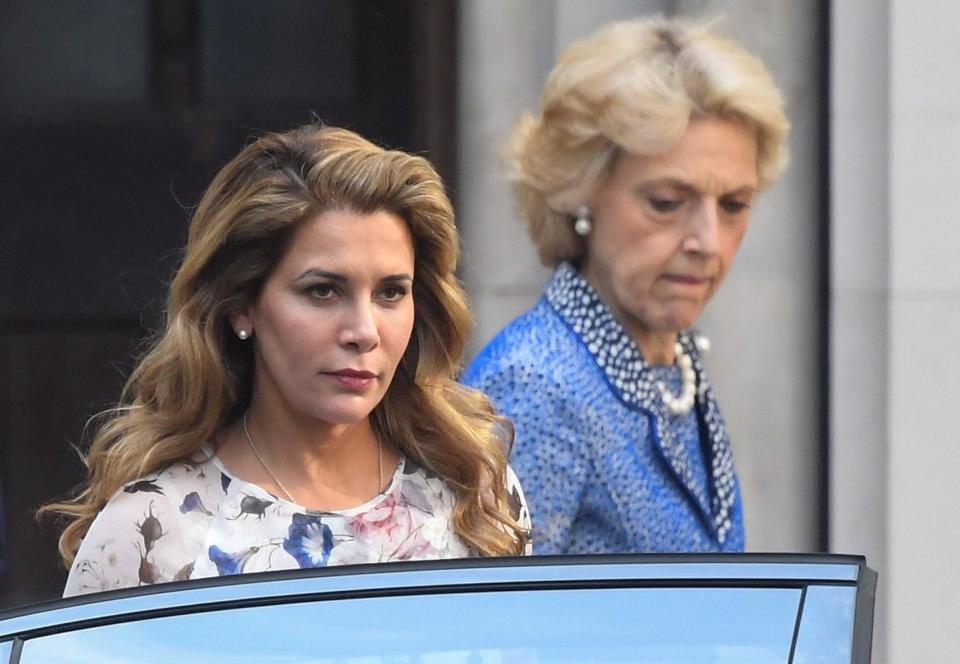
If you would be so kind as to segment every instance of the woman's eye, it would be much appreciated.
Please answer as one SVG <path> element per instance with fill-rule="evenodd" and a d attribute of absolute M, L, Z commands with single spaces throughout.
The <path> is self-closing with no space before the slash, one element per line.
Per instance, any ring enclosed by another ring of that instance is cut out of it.
<path fill-rule="evenodd" d="M 720 204 L 724 211 L 730 214 L 738 214 L 746 210 L 750 207 L 748 203 L 736 200 L 721 200 Z"/>
<path fill-rule="evenodd" d="M 307 287 L 307 294 L 312 298 L 316 300 L 326 300 L 331 298 L 336 294 L 334 286 L 330 284 L 315 284 Z"/>
<path fill-rule="evenodd" d="M 392 302 L 398 301 L 405 297 L 408 291 L 404 286 L 386 286 L 381 292 L 381 296 L 386 300 Z"/>
<path fill-rule="evenodd" d="M 660 197 L 649 197 L 648 200 L 650 206 L 658 213 L 668 213 L 673 212 L 679 209 L 683 203 L 683 199 Z"/>

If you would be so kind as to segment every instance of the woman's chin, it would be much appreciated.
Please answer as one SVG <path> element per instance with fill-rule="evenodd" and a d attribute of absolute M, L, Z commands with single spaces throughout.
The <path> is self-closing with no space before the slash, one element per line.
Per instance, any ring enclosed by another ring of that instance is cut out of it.
<path fill-rule="evenodd" d="M 336 399 L 333 403 L 327 403 L 319 408 L 311 408 L 309 412 L 316 419 L 331 425 L 352 425 L 367 419 L 379 401 L 375 402 L 363 400 L 356 400 L 352 403 L 338 403 Z"/>
<path fill-rule="evenodd" d="M 702 306 L 692 306 L 677 307 L 674 311 L 667 311 L 660 321 L 660 329 L 666 332 L 674 333 L 678 333 L 694 327 L 703 310 Z"/>

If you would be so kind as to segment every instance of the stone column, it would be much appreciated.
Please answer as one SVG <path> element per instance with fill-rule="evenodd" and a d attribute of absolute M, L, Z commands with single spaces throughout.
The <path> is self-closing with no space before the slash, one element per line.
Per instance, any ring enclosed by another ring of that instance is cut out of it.
<path fill-rule="evenodd" d="M 955 347 L 960 331 L 960 226 L 957 197 L 960 187 L 960 43 L 957 39 L 960 5 L 946 0 L 930 0 L 921 7 L 904 0 L 889 1 L 889 116 L 889 350 L 887 402 L 887 575 L 888 654 L 891 662 L 947 661 L 956 657 L 956 629 L 960 619 L 960 530 L 954 522 L 960 460 L 960 434 L 957 415 L 960 396 L 960 354 Z M 876 66 L 861 73 L 874 77 Z"/>
<path fill-rule="evenodd" d="M 458 223 L 463 239 L 464 258 L 463 273 L 477 321 L 472 348 L 477 351 L 504 325 L 535 302 L 549 273 L 538 263 L 533 245 L 515 214 L 511 194 L 500 159 L 503 142 L 523 111 L 536 107 L 540 88 L 553 60 L 555 9 L 550 2 L 516 2 L 512 0 L 463 0 L 460 14 L 461 70 L 459 126 Z"/>
<path fill-rule="evenodd" d="M 889 121 L 888 102 L 889 16 L 886 2 L 856 0 L 832 4 L 831 77 L 831 279 L 830 422 L 829 546 L 832 551 L 864 554 L 880 576 L 874 636 L 874 663 L 885 662 L 887 575 L 887 457 L 889 269 Z"/>

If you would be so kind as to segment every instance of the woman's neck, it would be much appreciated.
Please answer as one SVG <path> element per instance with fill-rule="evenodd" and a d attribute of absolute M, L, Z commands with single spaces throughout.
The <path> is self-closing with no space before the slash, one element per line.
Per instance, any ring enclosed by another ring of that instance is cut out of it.
<path fill-rule="evenodd" d="M 646 362 L 651 365 L 670 365 L 674 363 L 676 358 L 675 347 L 677 340 L 677 332 L 672 330 L 661 330 L 651 329 L 623 308 L 616 305 L 616 298 L 612 288 L 592 267 L 586 260 L 581 270 L 581 275 L 594 290 L 601 300 L 623 327 L 639 348 Z"/>
<path fill-rule="evenodd" d="M 289 412 L 283 407 L 266 406 L 253 401 L 247 412 L 248 427 L 261 453 L 268 453 L 273 457 L 282 457 L 285 464 L 309 467 L 315 465 L 331 468 L 349 464 L 358 453 L 366 449 L 373 450 L 378 443 L 369 418 L 348 424 L 330 423 L 302 414 Z"/>
<path fill-rule="evenodd" d="M 229 427 L 224 436 L 224 442 L 218 450 L 218 456 L 231 472 L 270 491 L 311 509 L 332 511 L 351 508 L 366 502 L 385 488 L 399 460 L 399 454 L 393 446 L 379 440 L 368 418 L 349 424 L 333 424 L 289 411 L 280 404 L 267 404 L 254 399 L 246 414 L 246 431 L 243 430 L 243 418 Z"/>
<path fill-rule="evenodd" d="M 645 335 L 632 334 L 634 340 L 640 348 L 646 362 L 650 365 L 671 365 L 675 363 L 676 359 L 676 349 L 677 334 L 671 333 L 656 335 L 651 334 Z"/>

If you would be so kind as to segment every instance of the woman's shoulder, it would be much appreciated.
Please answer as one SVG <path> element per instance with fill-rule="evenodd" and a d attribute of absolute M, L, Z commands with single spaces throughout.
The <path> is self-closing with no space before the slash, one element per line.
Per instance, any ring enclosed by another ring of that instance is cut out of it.
<path fill-rule="evenodd" d="M 169 532 L 178 522 L 196 515 L 212 518 L 219 509 L 226 488 L 223 475 L 211 454 L 205 450 L 186 459 L 174 462 L 155 472 L 122 485 L 101 510 L 83 541 L 100 536 L 112 537 L 118 532 L 134 533 L 136 541 L 142 539 L 144 548 L 151 549 L 153 545 L 144 523 L 152 524 L 159 522 L 158 532 Z"/>
<path fill-rule="evenodd" d="M 405 502 L 422 511 L 433 513 L 439 508 L 446 509 L 452 507 L 456 500 L 455 492 L 440 475 L 424 467 L 408 456 L 404 455 L 398 467 L 396 480 L 385 492 L 388 498 L 392 496 Z"/>
<path fill-rule="evenodd" d="M 215 456 L 205 448 L 188 458 L 171 463 L 156 472 L 129 482 L 123 485 L 108 502 L 108 506 L 118 503 L 141 502 L 160 499 L 178 508 L 181 513 L 186 514 L 194 509 L 195 496 L 205 495 L 208 501 L 224 492 L 230 480 L 215 461 Z M 211 487 L 220 490 L 211 492 Z"/>
<path fill-rule="evenodd" d="M 542 299 L 533 306 L 533 307 L 514 319 L 496 333 L 480 353 L 477 358 L 496 355 L 515 349 L 533 345 L 537 339 L 550 331 L 552 320 L 552 312 L 546 302 Z"/>
<path fill-rule="evenodd" d="M 194 526 L 212 518 L 219 506 L 218 495 L 209 488 L 219 480 L 209 456 L 197 455 L 188 459 L 170 464 L 158 471 L 126 483 L 120 487 L 99 512 L 85 535 L 70 571 L 64 595 L 68 595 L 188 578 L 190 554 L 185 538 Z"/>
<path fill-rule="evenodd" d="M 529 375 L 533 379 L 548 380 L 561 375 L 571 362 L 575 363 L 584 350 L 573 332 L 567 327 L 545 299 L 541 299 L 536 306 L 507 325 L 479 352 L 464 374 L 464 383 L 484 390 L 485 384 L 498 382 L 511 375 Z"/>

